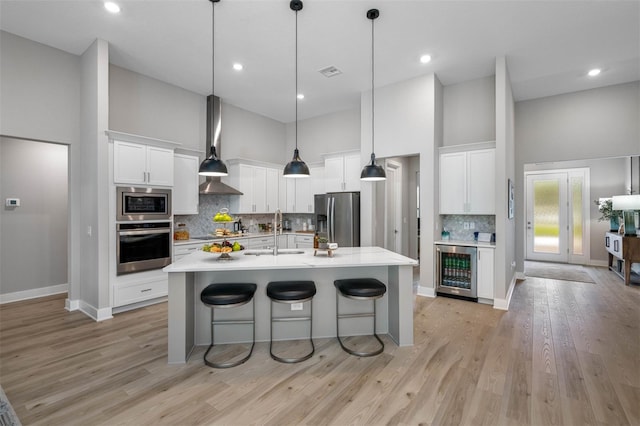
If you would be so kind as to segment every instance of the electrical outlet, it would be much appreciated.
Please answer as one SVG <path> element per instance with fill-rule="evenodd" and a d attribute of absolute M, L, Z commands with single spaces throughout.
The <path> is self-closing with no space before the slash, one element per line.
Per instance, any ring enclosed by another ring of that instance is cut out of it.
<path fill-rule="evenodd" d="M 469 229 L 475 229 L 475 223 L 473 222 L 469 222 Z"/>
<path fill-rule="evenodd" d="M 466 230 L 470 229 L 469 228 L 469 222 L 464 222 L 463 224 L 463 228 Z"/>
<path fill-rule="evenodd" d="M 292 304 L 291 305 L 291 309 L 292 311 L 296 311 L 303 310 L 303 303 L 294 303 Z"/>

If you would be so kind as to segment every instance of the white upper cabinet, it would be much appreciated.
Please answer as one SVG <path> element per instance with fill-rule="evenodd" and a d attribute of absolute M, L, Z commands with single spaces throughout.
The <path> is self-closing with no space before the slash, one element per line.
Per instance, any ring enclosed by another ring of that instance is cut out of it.
<path fill-rule="evenodd" d="M 174 185 L 172 193 L 172 207 L 174 215 L 183 215 L 198 214 L 199 196 L 199 177 L 198 173 L 199 167 L 199 157 L 180 154 L 175 154 L 174 159 Z"/>
<path fill-rule="evenodd" d="M 495 214 L 495 148 L 440 153 L 440 214 Z"/>
<path fill-rule="evenodd" d="M 278 195 L 279 191 L 278 179 L 279 169 L 272 168 L 239 163 L 229 165 L 229 175 L 228 182 L 244 194 L 237 197 L 233 197 L 231 201 L 231 209 L 233 213 L 245 214 L 250 213 L 272 213 L 278 208 L 279 200 Z"/>
<path fill-rule="evenodd" d="M 119 184 L 151 185 L 160 186 L 173 186 L 174 170 L 174 154 L 172 149 L 120 141 L 114 141 L 114 183 Z"/>
<path fill-rule="evenodd" d="M 341 155 L 328 157 L 325 160 L 324 174 L 325 192 L 341 192 L 360 191 L 360 175 L 361 169 L 359 152 Z"/>
<path fill-rule="evenodd" d="M 310 178 L 285 178 L 281 175 L 279 179 L 280 185 L 280 207 L 284 213 L 314 213 L 314 194 L 325 194 L 324 167 L 310 167 Z"/>

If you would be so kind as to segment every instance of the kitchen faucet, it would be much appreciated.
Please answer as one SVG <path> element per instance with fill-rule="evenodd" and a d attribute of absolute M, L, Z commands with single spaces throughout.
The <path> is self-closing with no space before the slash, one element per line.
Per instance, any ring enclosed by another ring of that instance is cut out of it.
<path fill-rule="evenodd" d="M 282 212 L 280 209 L 276 209 L 276 210 L 274 214 L 274 238 L 273 255 L 276 256 L 278 255 L 278 225 L 280 225 L 280 233 L 282 233 Z M 279 222 L 278 219 L 278 215 L 279 217 Z"/>

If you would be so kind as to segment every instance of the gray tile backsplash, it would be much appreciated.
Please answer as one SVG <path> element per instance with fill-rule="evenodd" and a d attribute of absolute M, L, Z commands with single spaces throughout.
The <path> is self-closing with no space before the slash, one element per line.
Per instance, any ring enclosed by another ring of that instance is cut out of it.
<path fill-rule="evenodd" d="M 223 208 L 229 209 L 232 195 L 207 195 L 201 194 L 199 197 L 199 215 L 178 215 L 174 216 L 174 223 L 184 223 L 189 229 L 191 236 L 197 236 L 208 235 L 214 231 L 217 226 L 213 223 L 212 219 L 215 214 Z M 229 211 L 235 217 L 240 216 L 242 220 L 243 225 L 250 228 L 250 232 L 258 232 L 258 224 L 263 223 L 271 223 L 274 217 L 273 214 L 249 214 L 237 215 L 236 212 Z M 291 214 L 285 213 L 282 218 L 289 220 L 293 231 L 302 230 L 304 222 L 311 223 L 315 226 L 315 214 Z"/>
<path fill-rule="evenodd" d="M 466 241 L 470 241 L 474 240 L 474 232 L 484 232 L 495 233 L 495 215 L 441 215 L 440 217 L 443 228 L 450 232 L 450 240 Z M 474 229 L 464 229 L 464 222 L 469 223 L 473 222 Z M 435 237 L 439 240 L 439 235 Z"/>

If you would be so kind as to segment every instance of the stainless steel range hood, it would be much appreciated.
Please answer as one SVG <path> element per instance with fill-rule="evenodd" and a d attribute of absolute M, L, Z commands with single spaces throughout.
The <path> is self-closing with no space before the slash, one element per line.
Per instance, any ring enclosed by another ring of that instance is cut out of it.
<path fill-rule="evenodd" d="M 206 148 L 206 155 L 208 156 L 210 152 L 212 144 L 216 149 L 218 157 L 221 158 L 221 103 L 220 98 L 214 95 L 209 95 L 207 98 Z M 208 177 L 205 182 L 200 185 L 199 190 L 199 194 L 234 195 L 242 195 L 243 193 L 222 182 L 220 177 Z"/>

